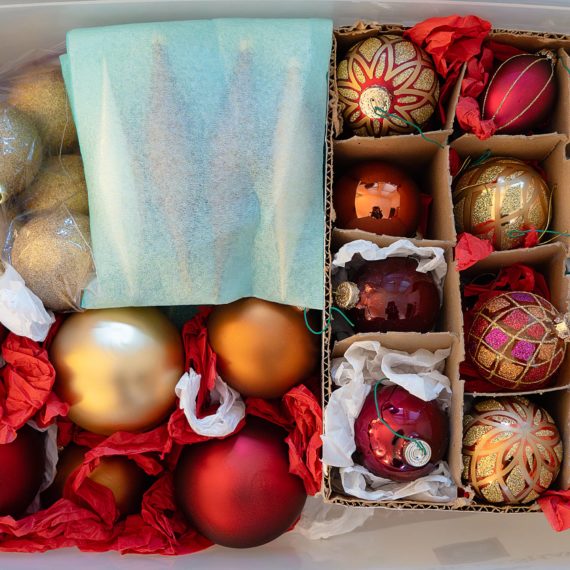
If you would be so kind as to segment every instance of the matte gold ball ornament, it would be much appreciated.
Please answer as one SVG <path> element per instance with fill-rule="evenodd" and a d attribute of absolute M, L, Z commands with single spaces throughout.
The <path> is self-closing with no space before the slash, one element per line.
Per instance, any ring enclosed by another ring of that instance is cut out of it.
<path fill-rule="evenodd" d="M 69 419 L 84 429 L 98 434 L 109 435 L 117 431 L 139 432 L 154 427 L 168 415 L 176 402 L 175 387 L 184 370 L 184 354 L 180 336 L 176 328 L 157 308 L 121 308 L 111 309 L 91 310 L 71 315 L 63 324 L 54 339 L 50 352 L 50 357 L 56 372 L 55 392 L 70 405 Z"/>
<path fill-rule="evenodd" d="M 339 63 L 337 69 L 337 85 L 340 105 L 343 117 L 349 128 L 356 134 L 366 136 L 378 136 L 407 133 L 414 131 L 410 123 L 420 126 L 424 125 L 434 113 L 439 97 L 439 85 L 433 61 L 425 51 L 408 40 L 392 34 L 382 34 L 364 40 L 353 46 Z"/>
<path fill-rule="evenodd" d="M 254 298 L 245 298 L 229 304 L 216 307 L 209 317 L 207 325 L 209 342 L 217 357 L 218 371 L 223 380 L 243 395 L 265 398 L 273 398 L 282 396 L 292 387 L 306 378 L 313 370 L 317 362 L 318 352 L 315 340 L 305 325 L 303 311 L 294 307 L 279 304 Z"/>
<path fill-rule="evenodd" d="M 470 233 L 480 238 L 490 240 L 496 250 L 506 250 L 524 246 L 524 231 L 530 229 L 546 229 L 549 219 L 549 209 L 550 191 L 544 179 L 535 169 L 518 159 L 505 157 L 493 157 L 467 169 L 454 184 L 453 197 L 455 218 L 458 231 Z"/>
<path fill-rule="evenodd" d="M 72 152 L 76 150 L 78 146 L 77 133 L 60 67 L 55 65 L 39 65 L 31 68 L 12 83 L 8 98 L 8 102 L 24 113 L 28 115 L 35 124 L 43 141 L 46 150 L 50 155 L 55 156 Z"/>
<path fill-rule="evenodd" d="M 558 429 L 551 415 L 544 409 L 522 396 L 502 397 L 476 400 L 471 411 L 464 418 L 463 459 L 463 480 L 471 486 L 478 497 L 491 503 L 524 504 L 534 501 L 554 482 L 560 470 L 563 454 L 563 447 Z"/>
<path fill-rule="evenodd" d="M 42 142 L 36 128 L 31 120 L 24 114 L 12 106 L 0 104 L 0 204 L 4 203 L 22 191 L 25 187 L 31 183 L 41 166 L 43 150 Z"/>
<path fill-rule="evenodd" d="M 27 217 L 22 225 L 13 230 L 13 235 L 10 254 L 10 262 L 23 278 L 26 284 L 42 301 L 46 307 L 55 311 L 77 310 L 82 292 L 90 280 L 93 270 L 93 263 L 90 242 L 89 218 L 82 214 L 71 214 L 66 208 L 62 207 L 43 212 L 39 212 Z"/>

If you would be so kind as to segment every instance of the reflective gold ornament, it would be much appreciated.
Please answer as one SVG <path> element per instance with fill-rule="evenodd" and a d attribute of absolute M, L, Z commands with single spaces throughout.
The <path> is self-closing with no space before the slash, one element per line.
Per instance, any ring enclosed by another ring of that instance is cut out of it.
<path fill-rule="evenodd" d="M 10 256 L 11 263 L 20 274 L 29 288 L 40 298 L 46 307 L 55 311 L 64 311 L 78 309 L 82 293 L 92 276 L 93 264 L 90 242 L 89 218 L 82 214 L 71 214 L 66 208 L 62 207 L 42 212 L 35 213 L 26 219 L 23 225 L 15 229 Z"/>
<path fill-rule="evenodd" d="M 553 482 L 559 473 L 563 454 L 563 447 L 558 429 L 549 413 L 521 395 L 476 400 L 471 411 L 464 417 L 463 458 L 463 480 L 470 485 L 478 496 L 487 502 L 513 504 L 534 502 Z"/>
<path fill-rule="evenodd" d="M 119 513 L 123 515 L 132 514 L 140 510 L 142 496 L 148 484 L 149 479 L 141 468 L 137 466 L 135 462 L 123 456 L 108 456 L 102 458 L 99 465 L 89 474 L 89 479 L 109 489 L 113 494 Z M 52 484 L 42 495 L 42 502 L 46 505 L 51 505 L 63 496 L 65 484 L 70 475 L 83 463 L 85 454 L 90 449 L 73 444 L 69 444 L 61 453 L 58 459 L 56 476 Z"/>
<path fill-rule="evenodd" d="M 306 378 L 314 369 L 318 355 L 316 343 L 304 322 L 303 312 L 296 308 L 253 298 L 247 298 L 229 304 L 216 307 L 208 319 L 208 337 L 210 345 L 218 357 L 217 361 L 219 374 L 228 384 L 243 395 L 267 398 L 280 397 L 292 387 Z"/>
<path fill-rule="evenodd" d="M 53 156 L 72 152 L 77 149 L 78 144 L 77 133 L 61 71 L 60 66 L 48 65 L 32 66 L 29 70 L 14 81 L 8 95 L 8 102 L 30 117 L 37 127 L 47 152 Z"/>
<path fill-rule="evenodd" d="M 459 232 L 468 232 L 482 239 L 490 240 L 496 250 L 505 250 L 521 247 L 524 242 L 524 230 L 533 229 L 545 229 L 548 223 L 550 190 L 541 175 L 533 168 L 522 161 L 514 158 L 494 157 L 466 170 L 454 184 L 453 199 L 456 224 Z"/>
<path fill-rule="evenodd" d="M 118 431 L 142 431 L 153 427 L 165 418 L 175 403 L 175 387 L 183 372 L 184 364 L 183 349 L 179 332 L 159 310 L 152 308 L 97 309 L 74 314 L 63 323 L 53 342 L 50 354 L 56 373 L 55 392 L 70 405 L 69 419 L 84 429 L 99 434 L 108 435 Z"/>

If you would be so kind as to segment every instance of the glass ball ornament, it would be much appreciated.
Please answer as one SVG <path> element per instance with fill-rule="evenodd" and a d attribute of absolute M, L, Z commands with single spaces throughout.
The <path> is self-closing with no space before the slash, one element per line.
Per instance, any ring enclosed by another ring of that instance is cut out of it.
<path fill-rule="evenodd" d="M 487 502 L 498 504 L 524 504 L 532 502 L 548 489 L 559 473 L 563 454 L 563 447 L 558 429 L 551 415 L 544 409 L 522 396 L 506 396 L 475 400 L 473 407 L 464 418 L 463 457 L 463 480 L 472 487 L 477 496 Z"/>
<path fill-rule="evenodd" d="M 560 314 L 552 304 L 542 297 L 533 293 L 517 291 L 503 293 L 486 301 L 475 313 L 467 338 L 466 347 L 470 358 L 481 377 L 500 387 L 512 390 L 535 390 L 546 386 L 563 361 L 570 334 L 566 317 Z"/>
<path fill-rule="evenodd" d="M 336 215 L 336 227 L 344 229 L 358 229 L 378 234 L 406 237 L 414 236 L 417 231 L 421 212 L 421 199 L 419 190 L 415 182 L 400 167 L 379 161 L 371 161 L 358 164 L 346 170 L 336 182 L 333 191 L 334 208 Z"/>
<path fill-rule="evenodd" d="M 505 157 L 493 157 L 467 169 L 454 183 L 453 200 L 456 225 L 459 232 L 467 232 L 481 239 L 490 240 L 496 250 L 507 250 L 523 246 L 525 235 L 524 231 L 532 228 L 539 229 L 546 229 L 549 217 L 550 190 L 542 176 L 532 167 L 518 159 Z"/>
<path fill-rule="evenodd" d="M 340 106 L 345 123 L 356 134 L 366 136 L 378 136 L 407 133 L 414 131 L 410 123 L 420 126 L 424 125 L 434 113 L 439 97 L 439 85 L 433 61 L 425 51 L 408 40 L 392 34 L 382 34 L 364 40 L 354 45 L 337 65 L 337 85 Z"/>

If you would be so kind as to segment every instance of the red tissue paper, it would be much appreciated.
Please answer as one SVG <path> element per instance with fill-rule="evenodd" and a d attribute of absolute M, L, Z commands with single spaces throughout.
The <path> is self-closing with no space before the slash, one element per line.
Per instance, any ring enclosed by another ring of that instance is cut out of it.
<path fill-rule="evenodd" d="M 548 490 L 537 500 L 549 523 L 554 530 L 558 532 L 570 529 L 570 490 L 560 491 Z"/>

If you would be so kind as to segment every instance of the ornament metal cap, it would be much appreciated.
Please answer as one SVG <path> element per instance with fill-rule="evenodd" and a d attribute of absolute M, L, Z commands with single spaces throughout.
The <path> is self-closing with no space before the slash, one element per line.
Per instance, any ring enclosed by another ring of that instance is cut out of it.
<path fill-rule="evenodd" d="M 342 309 L 349 310 L 355 307 L 359 300 L 360 294 L 358 286 L 354 283 L 349 281 L 345 281 L 338 285 L 334 294 L 336 305 Z"/>
<path fill-rule="evenodd" d="M 407 463 L 414 467 L 422 467 L 429 463 L 432 453 L 430 445 L 426 441 L 417 439 L 419 440 L 409 441 L 406 445 L 404 451 L 404 456 Z"/>
<path fill-rule="evenodd" d="M 552 66 L 556 65 L 558 59 L 556 53 L 548 49 L 541 49 L 535 54 L 538 56 L 544 57 L 550 60 Z"/>
<path fill-rule="evenodd" d="M 557 336 L 562 339 L 566 342 L 570 342 L 570 313 L 568 313 L 555 321 L 555 327 Z"/>

